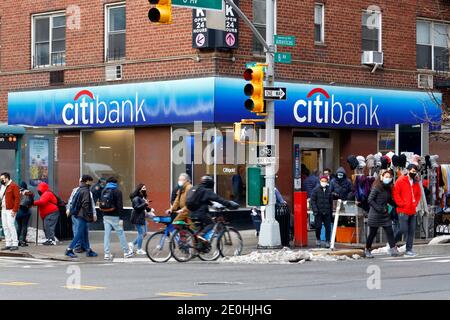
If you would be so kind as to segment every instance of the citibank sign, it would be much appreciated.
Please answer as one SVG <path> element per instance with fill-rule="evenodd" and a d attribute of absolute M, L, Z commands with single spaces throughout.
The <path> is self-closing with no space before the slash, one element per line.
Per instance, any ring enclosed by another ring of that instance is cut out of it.
<path fill-rule="evenodd" d="M 333 94 L 330 95 L 327 91 L 321 88 L 316 88 L 307 93 L 307 100 L 299 99 L 295 104 L 293 110 L 295 120 L 299 123 L 308 123 L 327 124 L 338 125 L 342 124 L 349 125 L 378 126 L 380 125 L 378 114 L 379 105 L 373 102 L 373 97 L 369 97 L 366 102 L 355 103 L 343 100 Z"/>

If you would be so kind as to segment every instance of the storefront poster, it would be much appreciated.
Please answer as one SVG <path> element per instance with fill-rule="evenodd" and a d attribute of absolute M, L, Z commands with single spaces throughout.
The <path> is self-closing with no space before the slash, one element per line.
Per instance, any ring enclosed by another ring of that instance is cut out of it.
<path fill-rule="evenodd" d="M 35 187 L 42 182 L 48 183 L 49 172 L 48 167 L 49 149 L 48 140 L 38 139 L 29 139 L 29 169 L 30 177 L 29 184 Z"/>
<path fill-rule="evenodd" d="M 300 171 L 301 169 L 300 146 L 299 144 L 295 144 L 294 147 L 294 189 L 298 191 L 301 189 L 301 173 Z"/>

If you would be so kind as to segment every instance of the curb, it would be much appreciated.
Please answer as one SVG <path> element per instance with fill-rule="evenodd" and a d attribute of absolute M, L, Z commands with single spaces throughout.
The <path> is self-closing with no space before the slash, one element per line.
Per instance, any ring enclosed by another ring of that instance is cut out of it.
<path fill-rule="evenodd" d="M 14 257 L 31 258 L 35 258 L 30 253 L 26 252 L 16 252 L 18 253 L 10 252 L 0 252 L 0 257 Z"/>

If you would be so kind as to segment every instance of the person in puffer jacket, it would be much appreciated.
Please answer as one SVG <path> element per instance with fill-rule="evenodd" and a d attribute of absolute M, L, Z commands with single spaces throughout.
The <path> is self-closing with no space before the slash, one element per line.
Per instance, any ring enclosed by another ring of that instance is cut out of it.
<path fill-rule="evenodd" d="M 320 239 L 322 224 L 324 224 L 326 233 L 326 242 L 322 245 L 326 248 L 330 248 L 331 230 L 331 220 L 333 208 L 333 200 L 327 176 L 320 176 L 320 184 L 316 187 L 312 193 L 311 198 L 311 205 L 315 219 L 315 223 L 316 243 L 317 247 L 321 247 L 322 243 Z"/>
<path fill-rule="evenodd" d="M 347 177 L 345 170 L 343 167 L 339 167 L 336 172 L 336 174 L 335 178 L 331 181 L 330 185 L 330 189 L 333 195 L 334 199 L 340 199 L 344 201 L 352 199 L 353 195 L 352 189 L 352 185 L 351 181 Z"/>
<path fill-rule="evenodd" d="M 38 193 L 40 196 L 39 200 L 34 201 L 34 206 L 37 206 L 39 210 L 39 214 L 44 224 L 44 232 L 47 240 L 42 244 L 47 245 L 56 245 L 55 233 L 55 229 L 59 218 L 59 209 L 57 205 L 58 202 L 56 197 L 50 189 L 48 184 L 42 181 L 37 187 Z"/>

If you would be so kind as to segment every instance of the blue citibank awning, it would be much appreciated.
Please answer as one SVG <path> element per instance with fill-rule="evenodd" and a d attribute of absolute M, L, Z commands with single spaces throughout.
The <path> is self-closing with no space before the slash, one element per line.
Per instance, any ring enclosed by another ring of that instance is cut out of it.
<path fill-rule="evenodd" d="M 8 93 L 8 119 L 10 125 L 24 125 L 40 127 L 81 128 L 125 127 L 180 124 L 201 121 L 209 123 L 231 123 L 256 116 L 244 109 L 244 102 L 247 97 L 243 94 L 244 80 L 229 78 L 208 77 L 203 78 L 137 83 L 114 84 L 101 86 L 15 92 Z M 370 129 L 393 130 L 396 124 L 412 124 L 428 122 L 435 128 L 440 126 L 442 94 L 436 92 L 395 90 L 331 86 L 285 82 L 277 82 L 276 86 L 287 87 L 287 100 L 275 102 L 276 118 L 276 125 L 298 127 Z"/>

